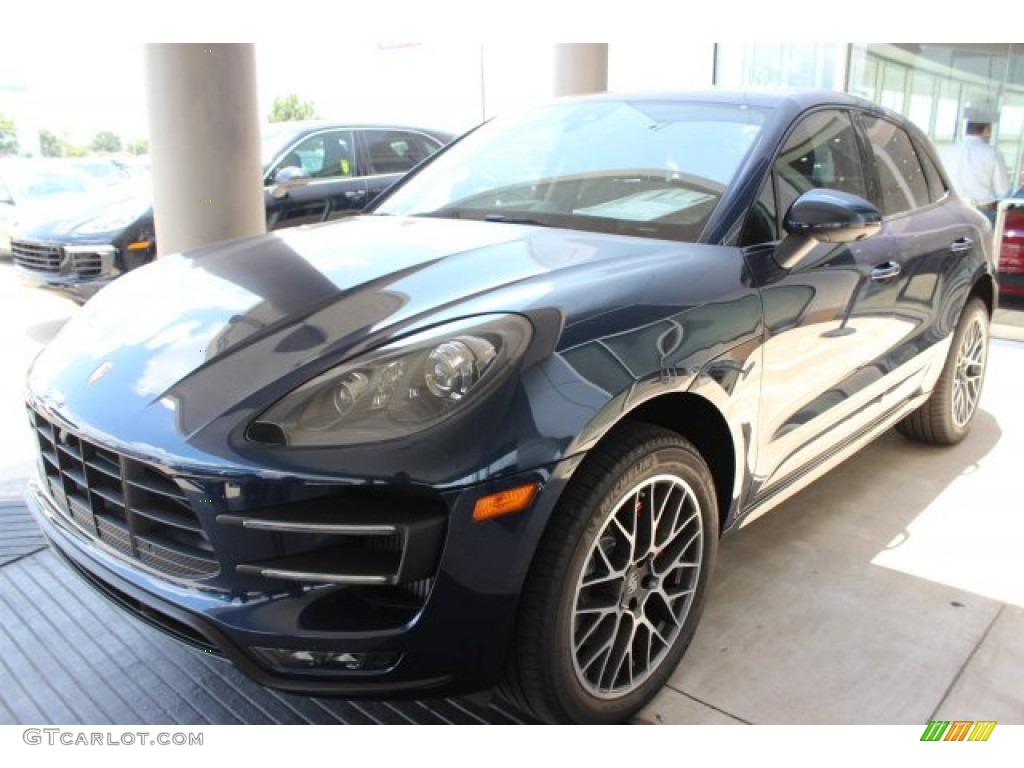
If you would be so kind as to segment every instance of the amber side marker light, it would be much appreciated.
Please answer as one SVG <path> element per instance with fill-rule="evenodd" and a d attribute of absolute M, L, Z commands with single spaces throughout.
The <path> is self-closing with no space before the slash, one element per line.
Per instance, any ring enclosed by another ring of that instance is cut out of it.
<path fill-rule="evenodd" d="M 533 482 L 482 497 L 475 502 L 473 513 L 473 521 L 480 521 L 521 511 L 531 504 L 541 483 Z"/>
<path fill-rule="evenodd" d="M 127 247 L 128 250 L 142 250 L 150 248 L 151 242 L 149 241 L 138 241 L 130 244 Z"/>

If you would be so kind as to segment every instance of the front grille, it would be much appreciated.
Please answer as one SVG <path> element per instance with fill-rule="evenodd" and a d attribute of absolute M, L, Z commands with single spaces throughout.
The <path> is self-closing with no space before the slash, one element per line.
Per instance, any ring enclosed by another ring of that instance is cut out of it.
<path fill-rule="evenodd" d="M 178 578 L 209 578 L 219 574 L 219 565 L 212 546 L 185 495 L 176 483 L 158 469 L 92 443 L 50 422 L 35 412 L 29 412 L 37 435 L 47 489 L 59 512 L 77 528 L 127 558 L 143 563 L 154 570 Z"/>
<path fill-rule="evenodd" d="M 71 254 L 71 269 L 78 275 L 85 277 L 96 277 L 101 275 L 102 271 L 102 257 L 100 253 L 88 252 L 77 252 Z"/>
<path fill-rule="evenodd" d="M 62 250 L 59 246 L 15 240 L 11 242 L 12 258 L 15 264 L 23 268 L 38 272 L 59 273 L 62 255 Z"/>

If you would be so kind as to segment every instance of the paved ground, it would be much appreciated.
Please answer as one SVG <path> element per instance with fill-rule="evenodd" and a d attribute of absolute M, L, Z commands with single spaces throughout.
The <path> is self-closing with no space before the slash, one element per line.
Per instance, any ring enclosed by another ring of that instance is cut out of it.
<path fill-rule="evenodd" d="M 670 723 L 924 723 L 936 718 L 1024 723 L 1024 590 L 1020 554 L 1024 546 L 1024 505 L 1018 477 L 1024 452 L 1024 411 L 1019 401 L 1024 370 L 1024 304 L 997 315 L 989 376 L 975 428 L 964 443 L 950 450 L 915 445 L 891 433 L 763 519 L 723 541 L 707 612 L 688 655 L 658 699 L 640 715 L 639 721 Z M 452 700 L 391 704 L 310 699 L 273 693 L 254 685 L 225 664 L 190 651 L 135 623 L 87 590 L 45 550 L 19 500 L 34 459 L 21 404 L 23 371 L 34 353 L 76 310 L 67 299 L 17 285 L 7 263 L 0 264 L 0 579 L 0 723 L 469 722 L 517 722 L 523 718 L 505 709 Z"/>

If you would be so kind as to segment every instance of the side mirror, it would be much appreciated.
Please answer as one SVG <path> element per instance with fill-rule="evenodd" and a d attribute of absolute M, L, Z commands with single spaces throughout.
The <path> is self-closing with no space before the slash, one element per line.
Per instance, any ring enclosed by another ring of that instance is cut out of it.
<path fill-rule="evenodd" d="M 287 197 L 290 189 L 310 183 L 310 177 L 302 168 L 294 166 L 286 166 L 276 170 L 270 189 L 270 193 L 273 198 L 280 199 Z"/>
<path fill-rule="evenodd" d="M 881 214 L 875 206 L 858 196 L 837 190 L 825 189 L 812 189 L 801 195 L 791 206 L 784 219 L 784 227 L 788 235 L 781 243 L 776 254 L 776 260 L 783 269 L 791 269 L 819 243 L 846 243 L 858 241 L 876 234 L 881 228 Z"/>
<path fill-rule="evenodd" d="M 300 167 L 293 166 L 289 165 L 278 169 L 274 177 L 275 184 L 279 184 L 291 182 L 302 179 L 309 179 L 309 175 Z"/>

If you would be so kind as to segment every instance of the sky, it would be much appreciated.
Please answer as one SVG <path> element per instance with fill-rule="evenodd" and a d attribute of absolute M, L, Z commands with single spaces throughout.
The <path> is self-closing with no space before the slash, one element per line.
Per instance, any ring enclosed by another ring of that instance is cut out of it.
<path fill-rule="evenodd" d="M 481 45 L 477 44 L 348 44 L 337 58 L 327 53 L 313 57 L 302 43 L 275 44 L 257 42 L 255 50 L 261 116 L 269 113 L 274 97 L 294 93 L 313 102 L 323 118 L 406 122 L 451 130 L 466 130 L 482 120 L 480 92 Z M 88 144 L 100 130 L 113 130 L 124 142 L 149 136 L 144 44 L 135 42 L 109 48 L 79 41 L 63 45 L 61 57 L 28 41 L 0 47 L 0 111 L 17 118 L 22 129 L 45 128 L 78 144 Z"/>
<path fill-rule="evenodd" d="M 496 114 L 552 96 L 555 47 L 550 41 L 524 41 L 396 43 L 347 43 L 343 46 L 321 47 L 301 42 L 254 43 L 260 115 L 268 115 L 275 97 L 294 93 L 314 103 L 322 119 L 392 122 L 461 132 Z M 146 44 L 130 43 L 110 47 L 74 40 L 61 44 L 61 56 L 31 40 L 16 41 L 0 47 L 0 112 L 16 118 L 23 137 L 45 128 L 77 145 L 89 145 L 97 132 L 111 130 L 125 142 L 148 137 L 148 110 L 146 86 Z M 651 46 L 642 41 L 614 43 L 609 52 L 609 86 L 623 90 L 710 84 L 714 48 L 711 42 L 693 43 L 679 50 Z"/>
<path fill-rule="evenodd" d="M 144 43 L 209 39 L 255 42 L 261 115 L 268 113 L 274 96 L 295 93 L 314 102 L 324 118 L 396 121 L 456 131 L 472 127 L 487 115 L 548 95 L 550 55 L 558 39 L 612 39 L 614 49 L 628 47 L 645 77 L 627 78 L 629 87 L 663 87 L 667 60 L 679 74 L 692 68 L 689 60 L 707 61 L 702 51 L 715 42 L 820 42 L 834 28 L 818 0 L 734 0 L 693 11 L 691 6 L 662 0 L 629 0 L 628 4 L 590 0 L 518 0 L 513 4 L 463 0 L 391 0 L 386 4 L 304 0 L 302 4 L 266 6 L 232 0 L 175 0 L 175 4 L 97 0 L 91 2 L 7 0 L 0 22 L 0 113 L 18 112 L 24 132 L 46 128 L 84 145 L 100 130 L 113 130 L 125 142 L 148 135 Z M 842 13 L 842 34 L 847 40 L 973 38 L 990 37 L 1001 14 L 1019 14 L 1012 0 L 988 0 L 984 14 L 958 15 L 955 22 L 939 13 L 923 16 L 908 5 L 904 11 L 887 0 L 859 0 L 856 14 Z M 490 84 L 485 100 L 480 91 L 482 67 Z M 375 42 L 385 38 L 400 40 L 432 39 L 427 43 Z"/>

